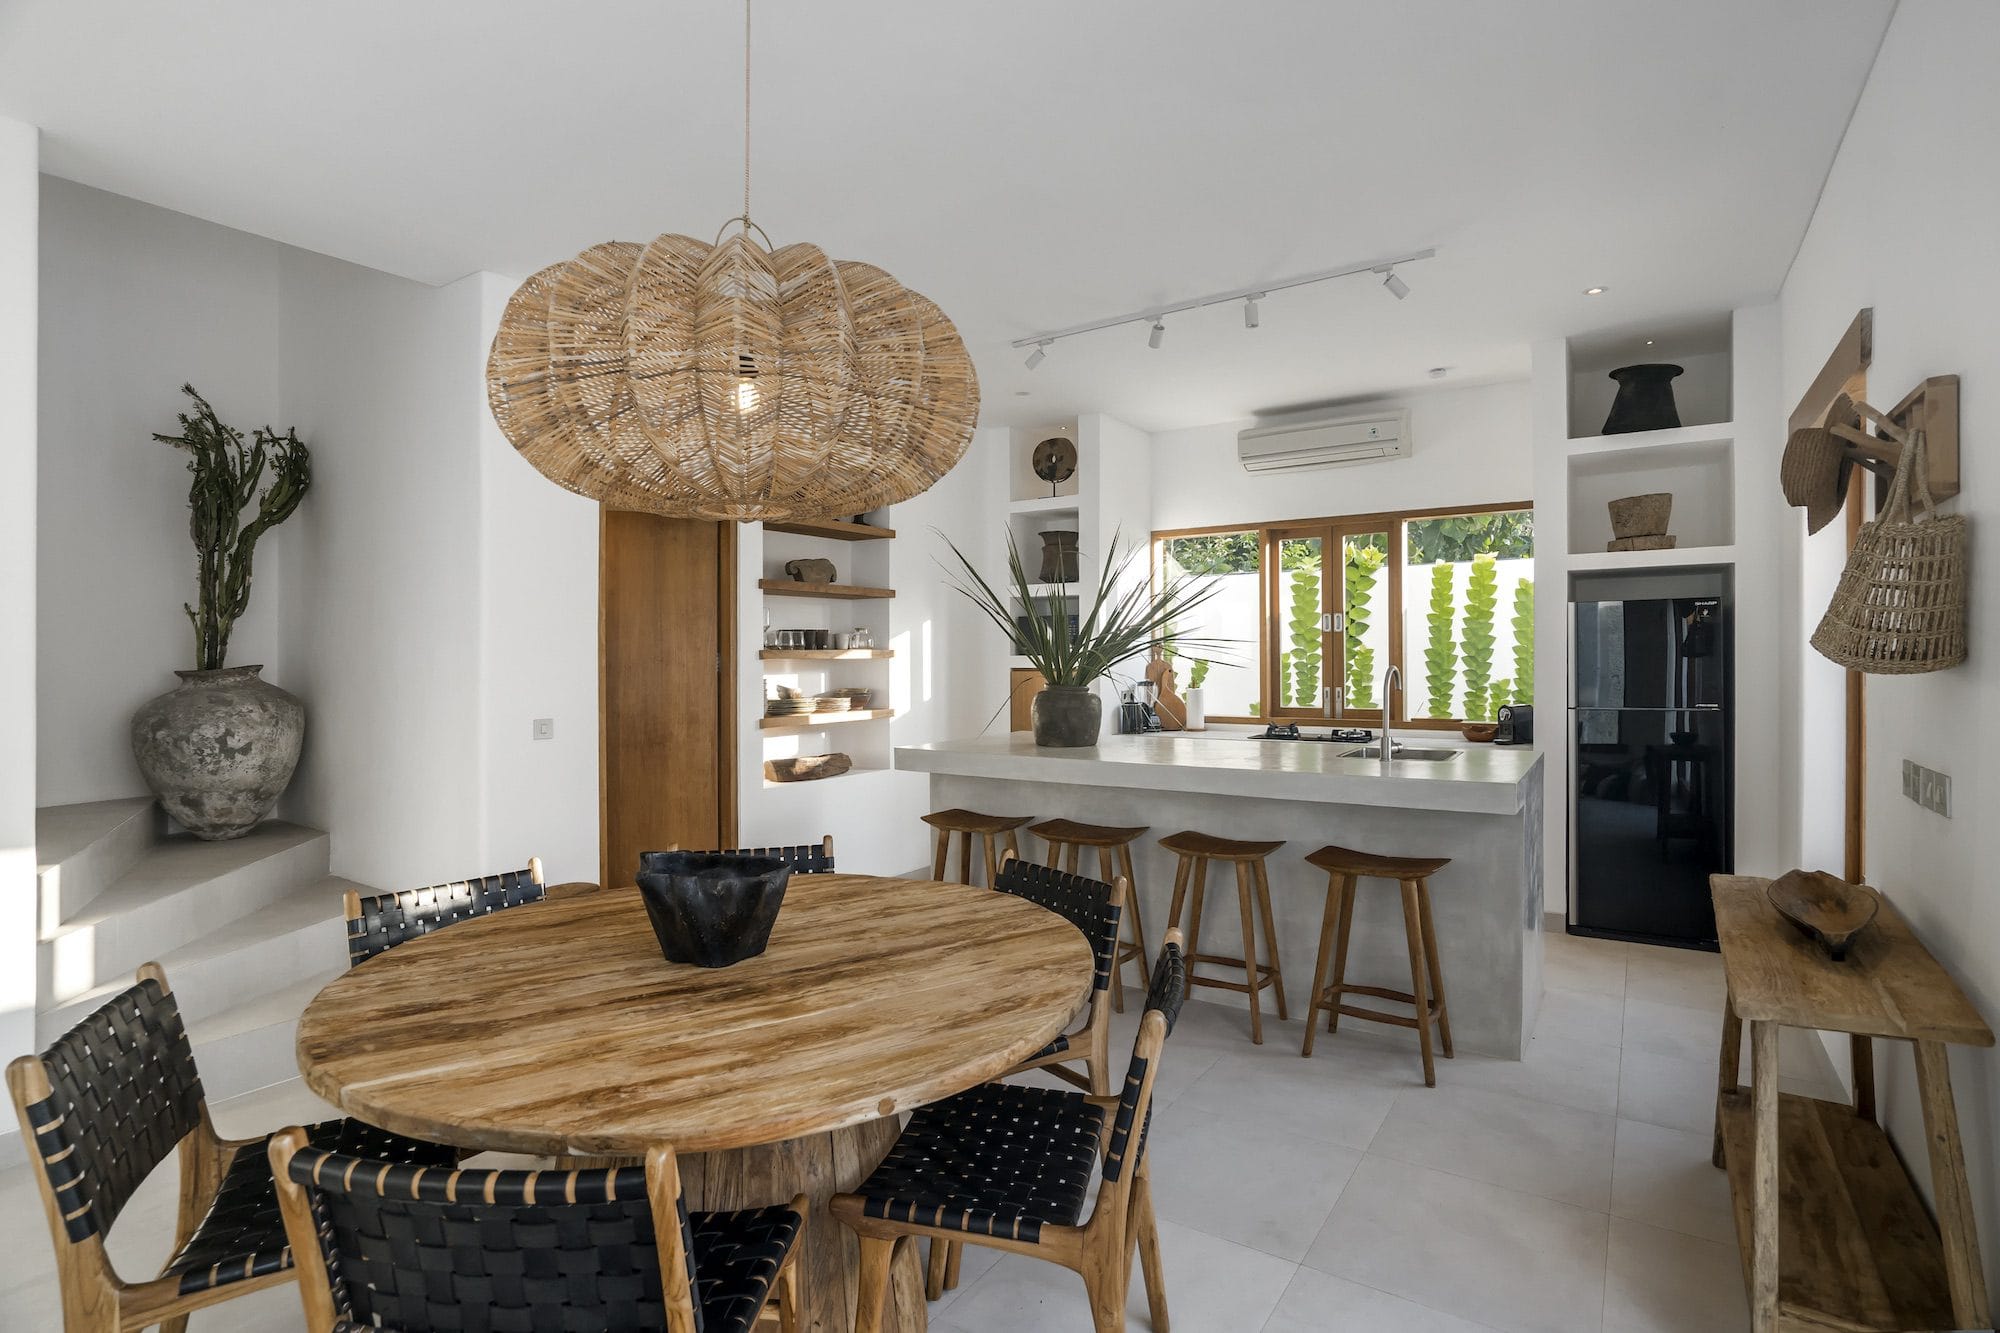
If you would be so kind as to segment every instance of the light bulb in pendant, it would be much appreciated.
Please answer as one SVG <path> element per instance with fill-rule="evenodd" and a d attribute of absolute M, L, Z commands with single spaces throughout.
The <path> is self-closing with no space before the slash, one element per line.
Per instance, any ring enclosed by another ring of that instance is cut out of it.
<path fill-rule="evenodd" d="M 754 380 L 747 378 L 739 380 L 736 387 L 736 406 L 739 413 L 746 415 L 755 411 L 759 402 L 759 393 Z"/>

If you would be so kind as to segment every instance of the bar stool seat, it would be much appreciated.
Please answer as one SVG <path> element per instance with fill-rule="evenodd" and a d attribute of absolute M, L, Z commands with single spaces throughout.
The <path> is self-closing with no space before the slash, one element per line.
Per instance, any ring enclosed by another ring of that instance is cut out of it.
<path fill-rule="evenodd" d="M 1121 938 L 1114 961 L 1113 1002 L 1115 1011 L 1123 1013 L 1123 969 L 1127 962 L 1137 962 L 1142 990 L 1150 985 L 1148 951 L 1140 904 L 1139 891 L 1129 845 L 1150 830 L 1148 826 L 1105 826 L 1057 817 L 1034 824 L 1027 831 L 1043 839 L 1048 846 L 1046 866 L 1078 875 L 1082 848 L 1097 849 L 1098 879 L 1109 884 L 1121 875 L 1127 882 L 1126 917 L 1130 924 L 1130 938 Z"/>
<path fill-rule="evenodd" d="M 1188 986 L 1209 986 L 1248 995 L 1253 1043 L 1262 1045 L 1261 990 L 1275 986 L 1277 1015 L 1281 1021 L 1289 1017 L 1270 899 L 1266 859 L 1285 842 L 1230 839 L 1194 830 L 1184 830 L 1161 839 L 1159 844 L 1179 858 L 1170 910 L 1169 928 L 1179 927 L 1183 902 L 1192 886 L 1192 901 L 1186 934 Z M 1201 953 L 1199 948 L 1208 864 L 1218 860 L 1235 866 L 1244 957 Z M 1200 963 L 1243 970 L 1243 982 L 1198 975 Z M 1256 922 L 1261 917 L 1267 963 L 1257 961 Z"/>
<path fill-rule="evenodd" d="M 1031 822 L 1033 815 L 1014 816 L 994 815 L 958 808 L 952 808 L 921 815 L 922 820 L 937 831 L 932 878 L 942 880 L 946 878 L 952 836 L 959 837 L 960 862 L 959 883 L 975 884 L 972 863 L 972 845 L 975 837 L 982 840 L 987 887 L 997 886 L 1002 849 L 1019 854 L 1016 831 Z"/>
<path fill-rule="evenodd" d="M 1311 1057 L 1319 1011 L 1326 1010 L 1329 1032 L 1336 1031 L 1340 1015 L 1417 1030 L 1426 1086 L 1435 1086 L 1432 1029 L 1435 1025 L 1443 1055 L 1452 1059 L 1454 1052 L 1433 923 L 1428 879 L 1449 864 L 1451 859 L 1391 856 L 1328 845 L 1306 856 L 1308 863 L 1329 873 L 1329 882 L 1314 980 L 1306 1018 L 1302 1057 Z M 1400 885 L 1411 982 L 1410 991 L 1350 983 L 1345 979 L 1357 882 L 1364 877 L 1397 880 Z M 1409 1016 L 1343 1003 L 1345 995 L 1362 995 L 1413 1006 Z"/>

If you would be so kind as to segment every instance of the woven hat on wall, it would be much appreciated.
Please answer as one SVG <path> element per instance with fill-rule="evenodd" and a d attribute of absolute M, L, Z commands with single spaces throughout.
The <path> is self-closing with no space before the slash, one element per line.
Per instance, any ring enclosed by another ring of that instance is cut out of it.
<path fill-rule="evenodd" d="M 1810 639 L 1815 649 L 1840 666 L 1875 674 L 1913 674 L 1946 669 L 1961 664 L 1968 654 L 1965 628 L 1967 520 L 1961 515 L 1938 517 L 1927 485 L 1923 431 L 1908 431 L 1882 515 L 1861 528 L 1827 611 Z M 1920 516 L 1911 511 L 1912 488 L 1924 513 Z"/>
<path fill-rule="evenodd" d="M 745 2 L 745 193 L 740 232 L 712 244 L 670 233 L 645 244 L 609 241 L 534 274 L 508 301 L 488 362 L 489 401 L 502 431 L 526 460 L 559 485 L 617 508 L 710 519 L 840 518 L 904 500 L 927 489 L 964 456 L 980 403 L 975 370 L 954 325 L 936 305 L 869 264 L 832 260 L 811 244 L 774 247 L 749 217 L 749 3 Z"/>
<path fill-rule="evenodd" d="M 1798 429 L 1790 435 L 1781 460 L 1780 480 L 1788 504 L 1807 509 L 1808 533 L 1817 533 L 1836 517 L 1845 501 L 1846 490 L 1853 465 L 1844 443 L 1833 431 L 1834 425 L 1860 426 L 1859 417 L 1850 399 L 1844 394 L 1837 397 L 1823 425 Z"/>

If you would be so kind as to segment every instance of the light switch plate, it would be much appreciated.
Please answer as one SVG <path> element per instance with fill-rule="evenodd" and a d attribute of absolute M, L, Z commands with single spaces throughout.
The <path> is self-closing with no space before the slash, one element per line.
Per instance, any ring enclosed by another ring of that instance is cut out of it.
<path fill-rule="evenodd" d="M 533 720 L 533 739 L 538 741 L 553 740 L 555 732 L 554 718 L 538 718 Z"/>
<path fill-rule="evenodd" d="M 1951 792 L 1950 776 L 1904 759 L 1903 764 L 1903 793 L 1907 798 L 1942 817 L 1950 818 Z"/>

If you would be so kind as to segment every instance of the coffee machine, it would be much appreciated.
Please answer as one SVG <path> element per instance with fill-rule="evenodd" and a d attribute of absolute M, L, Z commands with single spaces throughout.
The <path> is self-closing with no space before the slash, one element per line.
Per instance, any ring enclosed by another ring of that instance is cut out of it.
<path fill-rule="evenodd" d="M 1493 743 L 1500 745 L 1531 745 L 1534 740 L 1534 706 L 1525 704 L 1507 704 L 1500 707 L 1496 716 L 1497 727 Z"/>
<path fill-rule="evenodd" d="M 1128 688 L 1120 705 L 1120 733 L 1127 734 L 1158 732 L 1162 730 L 1154 700 L 1155 687 L 1151 681 L 1141 681 Z"/>

